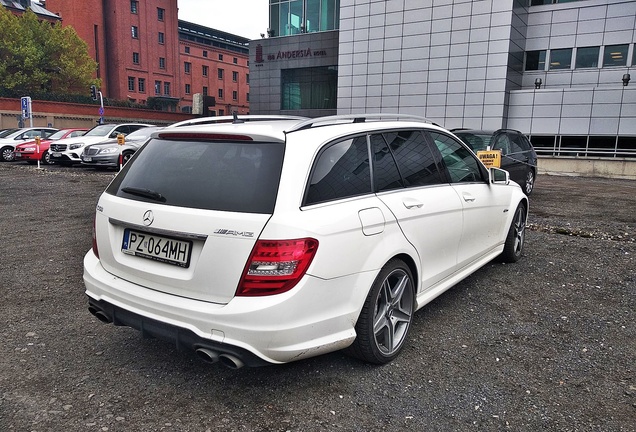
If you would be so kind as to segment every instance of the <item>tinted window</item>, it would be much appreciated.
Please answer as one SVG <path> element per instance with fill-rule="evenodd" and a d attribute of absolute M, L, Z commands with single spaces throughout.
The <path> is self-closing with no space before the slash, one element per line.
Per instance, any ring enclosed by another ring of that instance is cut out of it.
<path fill-rule="evenodd" d="M 423 135 L 420 131 L 400 131 L 398 132 L 391 132 L 383 134 L 394 156 L 401 174 L 405 182 L 406 186 L 421 186 L 441 183 L 441 178 L 432 153 Z"/>
<path fill-rule="evenodd" d="M 370 136 L 373 151 L 374 177 L 375 190 L 379 192 L 397 188 L 403 188 L 404 184 L 394 158 L 394 154 L 390 149 L 384 137 L 380 134 Z"/>
<path fill-rule="evenodd" d="M 502 150 L 502 155 L 506 155 L 512 152 L 511 147 L 511 140 L 507 133 L 503 133 L 496 135 L 492 149 L 496 150 Z"/>
<path fill-rule="evenodd" d="M 511 135 L 512 140 L 511 143 L 511 149 L 513 153 L 517 153 L 529 151 L 531 149 L 531 145 L 525 136 L 519 134 Z"/>
<path fill-rule="evenodd" d="M 443 163 L 447 170 L 452 183 L 461 182 L 479 182 L 483 181 L 483 172 L 478 161 L 470 150 L 469 150 L 449 136 L 438 133 L 430 133 L 433 140 L 442 157 Z"/>
<path fill-rule="evenodd" d="M 324 150 L 319 156 L 313 169 L 305 203 L 311 204 L 359 195 L 371 192 L 371 185 L 366 136 L 362 136 L 345 140 L 332 145 Z"/>
<path fill-rule="evenodd" d="M 166 205 L 203 209 L 251 213 L 272 213 L 274 208 L 284 153 L 284 145 L 277 143 L 187 141 L 172 141 L 155 139 L 148 142 L 124 168 L 107 189 L 107 193 L 132 200 L 162 203 Z M 155 200 L 123 191 L 126 187 L 130 191 L 146 189 L 162 195 L 163 199 Z"/>

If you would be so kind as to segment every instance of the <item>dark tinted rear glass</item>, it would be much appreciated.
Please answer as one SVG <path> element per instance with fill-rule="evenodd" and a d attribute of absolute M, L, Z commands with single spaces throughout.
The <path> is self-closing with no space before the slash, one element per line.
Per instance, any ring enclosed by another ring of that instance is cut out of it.
<path fill-rule="evenodd" d="M 190 141 L 172 141 L 156 139 L 147 143 L 124 168 L 107 189 L 107 193 L 125 198 L 174 206 L 213 210 L 252 213 L 273 213 L 279 183 L 285 145 L 278 143 L 230 142 Z M 150 193 L 143 194 L 133 192 L 146 190 Z"/>

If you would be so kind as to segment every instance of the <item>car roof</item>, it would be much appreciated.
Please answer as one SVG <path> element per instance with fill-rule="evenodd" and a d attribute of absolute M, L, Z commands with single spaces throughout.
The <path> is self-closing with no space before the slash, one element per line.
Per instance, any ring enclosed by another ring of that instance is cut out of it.
<path fill-rule="evenodd" d="M 422 117 L 400 114 L 348 114 L 333 116 L 321 117 L 313 119 L 300 117 L 278 116 L 263 116 L 257 120 L 256 116 L 248 116 L 245 121 L 242 117 L 234 117 L 231 124 L 226 116 L 221 122 L 196 124 L 185 126 L 168 127 L 157 133 L 153 134 L 154 137 L 167 138 L 202 136 L 214 134 L 227 139 L 228 135 L 241 136 L 246 136 L 255 141 L 272 141 L 285 142 L 287 135 L 295 133 L 309 133 L 318 139 L 313 142 L 345 135 L 390 128 L 432 127 L 441 131 L 445 129 Z"/>

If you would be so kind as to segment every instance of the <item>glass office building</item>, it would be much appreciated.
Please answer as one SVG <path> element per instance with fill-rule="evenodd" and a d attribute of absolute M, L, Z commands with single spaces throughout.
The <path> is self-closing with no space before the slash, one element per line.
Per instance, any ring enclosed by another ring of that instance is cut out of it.
<path fill-rule="evenodd" d="M 632 0 L 317 0 L 270 0 L 270 28 L 263 38 L 250 43 L 251 113 L 281 113 L 314 116 L 339 113 L 374 112 L 396 112 L 421 115 L 449 128 L 464 127 L 485 129 L 514 128 L 526 133 L 546 156 L 636 158 L 636 1 Z"/>

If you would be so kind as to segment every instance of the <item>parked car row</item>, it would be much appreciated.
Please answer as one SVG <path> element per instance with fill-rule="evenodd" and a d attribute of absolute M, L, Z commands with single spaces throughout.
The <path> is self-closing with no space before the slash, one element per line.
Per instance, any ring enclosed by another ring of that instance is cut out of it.
<path fill-rule="evenodd" d="M 142 123 L 99 124 L 91 129 L 83 128 L 67 128 L 63 129 L 47 128 L 34 128 L 12 129 L 0 131 L 0 154 L 3 162 L 24 161 L 30 164 L 34 164 L 40 161 L 45 164 L 55 163 L 62 165 L 80 164 L 99 167 L 118 167 L 121 153 L 123 162 L 127 161 L 132 155 L 151 134 L 161 128 L 148 124 Z M 119 136 L 124 136 L 124 144 L 120 145 L 118 141 Z M 39 146 L 36 141 L 36 137 L 40 137 Z"/>

